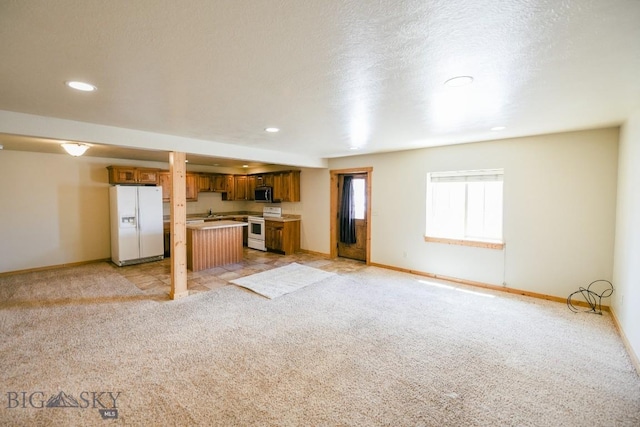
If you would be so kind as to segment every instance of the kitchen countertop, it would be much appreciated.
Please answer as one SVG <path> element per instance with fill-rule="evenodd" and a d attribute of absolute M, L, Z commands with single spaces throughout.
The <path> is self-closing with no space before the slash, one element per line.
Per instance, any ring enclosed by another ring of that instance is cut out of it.
<path fill-rule="evenodd" d="M 196 220 L 212 221 L 227 220 L 233 220 L 237 218 L 241 218 L 251 216 L 257 216 L 262 214 L 261 213 L 255 212 L 238 211 L 240 212 L 235 212 L 215 213 L 211 215 L 206 213 L 200 214 L 188 214 L 186 218 L 187 221 Z M 170 221 L 170 215 L 164 215 L 163 219 L 165 223 Z"/>
<path fill-rule="evenodd" d="M 212 221 L 197 223 L 187 224 L 186 227 L 187 229 L 198 230 L 205 230 L 223 228 L 248 226 L 248 223 L 238 221 L 226 220 L 221 220 L 219 221 Z"/>
<path fill-rule="evenodd" d="M 284 215 L 280 217 L 265 217 L 265 221 L 284 222 L 301 221 L 301 217 L 298 215 Z"/>
<path fill-rule="evenodd" d="M 217 222 L 224 220 L 237 220 L 237 218 L 251 216 L 262 217 L 262 212 L 252 212 L 244 211 L 235 213 L 234 212 L 222 213 L 215 213 L 211 215 L 205 214 L 189 214 L 186 219 L 188 223 L 190 221 L 202 220 L 208 223 L 216 221 Z M 267 217 L 265 220 L 281 222 L 301 221 L 301 215 L 284 214 L 280 217 Z M 164 222 L 167 223 L 170 221 L 169 217 L 165 215 Z M 192 223 L 187 225 L 193 225 Z"/>

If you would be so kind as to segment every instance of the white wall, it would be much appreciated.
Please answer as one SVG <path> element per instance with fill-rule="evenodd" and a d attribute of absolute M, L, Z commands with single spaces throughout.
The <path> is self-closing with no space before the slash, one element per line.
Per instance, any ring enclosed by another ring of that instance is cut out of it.
<path fill-rule="evenodd" d="M 620 142 L 618 178 L 618 192 L 616 230 L 614 272 L 614 282 L 615 290 L 612 297 L 613 303 L 612 307 L 622 329 L 635 353 L 636 357 L 640 357 L 640 311 L 637 306 L 640 301 L 640 128 L 640 110 L 636 110 L 622 127 Z"/>
<path fill-rule="evenodd" d="M 329 205 L 330 187 L 329 185 L 330 177 L 328 169 L 310 169 L 309 168 L 301 170 L 301 202 L 296 213 L 302 215 L 301 230 L 301 248 L 318 253 L 329 254 L 330 238 L 329 228 L 330 226 L 330 203 Z"/>
<path fill-rule="evenodd" d="M 11 271 L 90 260 L 110 258 L 108 174 L 106 167 L 110 164 L 107 160 L 87 157 L 74 158 L 70 156 L 2 150 L 0 156 L 0 272 Z"/>
<path fill-rule="evenodd" d="M 618 128 L 611 128 L 433 148 L 392 153 L 331 159 L 329 169 L 339 169 L 372 166 L 372 233 L 371 262 L 497 285 L 506 283 L 507 287 L 563 297 L 596 279 L 611 280 L 613 264 Z M 504 167 L 504 227 L 505 251 L 424 242 L 426 206 L 426 173 L 435 171 L 483 169 Z"/>

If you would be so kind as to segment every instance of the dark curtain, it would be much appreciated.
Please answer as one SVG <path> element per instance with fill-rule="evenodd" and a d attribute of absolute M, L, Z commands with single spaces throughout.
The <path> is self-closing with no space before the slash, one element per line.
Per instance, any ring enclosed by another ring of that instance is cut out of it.
<path fill-rule="evenodd" d="M 352 176 L 345 176 L 343 182 L 343 189 L 340 210 L 340 243 L 351 244 L 356 243 L 355 212 L 353 197 L 353 193 Z"/>

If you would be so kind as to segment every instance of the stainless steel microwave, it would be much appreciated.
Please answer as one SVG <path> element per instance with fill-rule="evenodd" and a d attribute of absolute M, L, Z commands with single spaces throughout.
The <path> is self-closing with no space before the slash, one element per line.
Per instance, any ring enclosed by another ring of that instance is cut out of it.
<path fill-rule="evenodd" d="M 254 200 L 257 202 L 270 203 L 273 201 L 272 196 L 273 192 L 273 188 L 270 186 L 262 186 L 256 188 L 254 194 Z"/>

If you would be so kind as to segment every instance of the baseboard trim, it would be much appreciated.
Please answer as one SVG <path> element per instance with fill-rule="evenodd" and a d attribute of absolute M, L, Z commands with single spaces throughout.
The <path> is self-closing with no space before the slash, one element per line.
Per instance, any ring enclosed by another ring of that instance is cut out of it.
<path fill-rule="evenodd" d="M 610 309 L 614 324 L 621 338 L 629 356 L 631 360 L 631 362 L 640 377 L 640 358 L 635 352 L 631 344 L 623 330 L 614 309 Z"/>
<path fill-rule="evenodd" d="M 299 252 L 307 254 L 314 255 L 326 258 L 330 258 L 330 254 L 319 252 L 309 250 L 305 249 L 300 249 Z"/>
<path fill-rule="evenodd" d="M 84 265 L 102 262 L 108 262 L 112 259 L 108 258 L 100 259 L 84 261 L 54 265 L 12 271 L 4 272 L 0 272 L 0 277 L 26 273 L 36 272 L 56 269 L 79 266 Z"/>
<path fill-rule="evenodd" d="M 369 265 L 377 267 L 398 271 L 450 282 L 477 287 L 503 292 L 525 296 L 567 304 L 567 298 L 558 297 L 550 295 L 532 292 L 514 288 L 505 287 L 474 281 L 442 275 L 415 270 L 402 268 L 383 264 L 373 263 Z M 573 301 L 573 304 L 584 307 L 589 307 L 588 303 L 584 301 Z M 602 305 L 602 311 L 611 311 L 608 306 Z"/>

